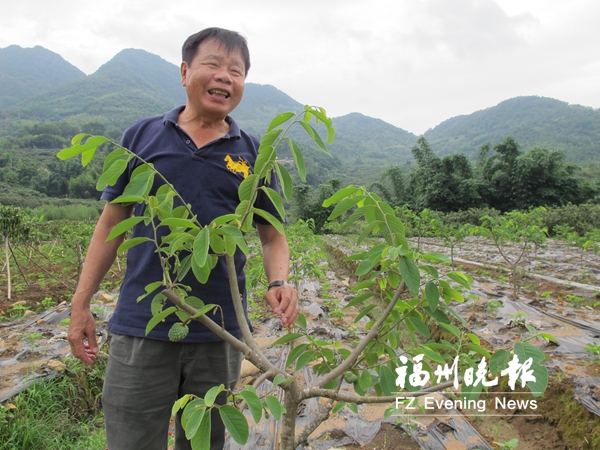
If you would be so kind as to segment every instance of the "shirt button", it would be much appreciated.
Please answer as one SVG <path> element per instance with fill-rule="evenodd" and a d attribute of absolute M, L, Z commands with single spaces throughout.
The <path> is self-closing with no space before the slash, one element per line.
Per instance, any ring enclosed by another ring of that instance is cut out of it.
<path fill-rule="evenodd" d="M 191 142 L 192 141 L 188 140 L 187 139 L 186 144 L 190 144 Z"/>

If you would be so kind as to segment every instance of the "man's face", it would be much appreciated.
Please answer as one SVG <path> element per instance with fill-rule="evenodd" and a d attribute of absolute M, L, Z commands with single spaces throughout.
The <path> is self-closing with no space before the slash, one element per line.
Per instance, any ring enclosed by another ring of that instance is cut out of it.
<path fill-rule="evenodd" d="M 236 49 L 229 52 L 226 47 L 216 40 L 210 40 L 201 43 L 193 60 L 189 66 L 185 61 L 181 65 L 182 84 L 186 89 L 188 100 L 188 106 L 201 117 L 214 118 L 223 118 L 233 110 L 240 102 L 244 93 L 245 71 L 244 61 L 240 51 Z"/>

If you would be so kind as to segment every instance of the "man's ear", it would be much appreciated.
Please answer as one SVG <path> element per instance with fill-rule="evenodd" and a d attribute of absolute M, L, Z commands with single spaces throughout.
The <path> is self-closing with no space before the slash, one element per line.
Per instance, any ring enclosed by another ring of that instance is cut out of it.
<path fill-rule="evenodd" d="M 186 87 L 186 79 L 188 67 L 186 62 L 184 60 L 181 64 L 180 68 L 181 76 L 181 82 L 182 86 Z"/>

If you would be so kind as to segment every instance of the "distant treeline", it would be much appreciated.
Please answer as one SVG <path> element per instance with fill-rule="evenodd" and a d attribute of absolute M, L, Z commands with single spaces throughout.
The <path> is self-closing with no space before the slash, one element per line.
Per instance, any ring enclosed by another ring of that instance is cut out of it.
<path fill-rule="evenodd" d="M 385 170 L 379 181 L 371 185 L 370 189 L 377 193 L 393 207 L 407 207 L 416 212 L 426 209 L 445 213 L 478 209 L 488 209 L 503 212 L 518 210 L 524 211 L 540 206 L 548 207 L 597 203 L 600 190 L 599 181 L 591 182 L 575 176 L 576 166 L 566 163 L 562 151 L 536 148 L 521 153 L 518 143 L 510 137 L 493 147 L 487 143 L 480 148 L 477 160 L 473 163 L 463 154 L 456 154 L 440 157 L 435 154 L 426 139 L 421 137 L 412 149 L 417 167 L 411 171 L 405 171 L 399 166 L 392 166 Z M 340 180 L 333 179 L 316 189 L 306 186 L 295 191 L 294 214 L 303 220 L 314 219 L 317 229 L 323 226 L 330 211 L 322 207 L 323 201 L 340 187 Z"/>

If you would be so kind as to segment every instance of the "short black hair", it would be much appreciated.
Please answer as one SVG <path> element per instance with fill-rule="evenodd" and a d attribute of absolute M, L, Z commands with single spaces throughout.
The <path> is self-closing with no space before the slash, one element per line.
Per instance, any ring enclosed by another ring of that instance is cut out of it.
<path fill-rule="evenodd" d="M 214 40 L 226 46 L 228 52 L 239 50 L 242 55 L 245 67 L 245 75 L 247 75 L 250 67 L 250 60 L 249 51 L 246 39 L 237 32 L 215 27 L 211 27 L 200 31 L 188 37 L 184 43 L 182 49 L 182 60 L 186 62 L 189 66 L 192 62 L 196 54 L 201 43 L 208 40 Z"/>

